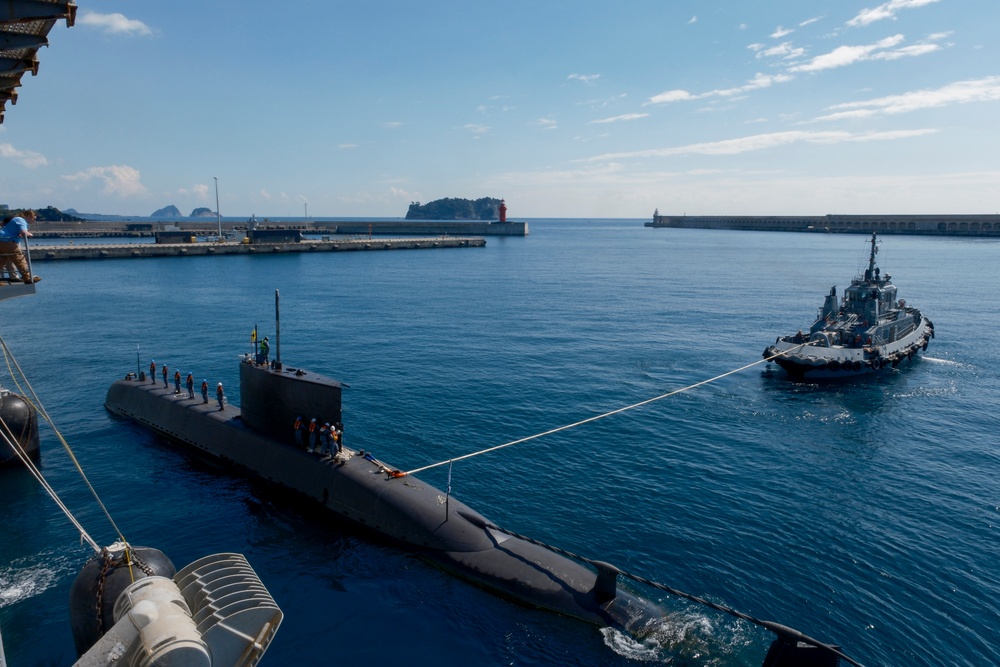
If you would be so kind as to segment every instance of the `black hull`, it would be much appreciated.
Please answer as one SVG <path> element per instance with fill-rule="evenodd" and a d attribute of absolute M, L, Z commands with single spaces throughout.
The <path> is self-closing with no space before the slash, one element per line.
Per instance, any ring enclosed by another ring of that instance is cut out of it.
<path fill-rule="evenodd" d="M 107 393 L 106 407 L 110 412 L 147 426 L 163 436 L 222 461 L 257 478 L 291 490 L 324 507 L 338 517 L 412 549 L 446 569 L 506 597 L 580 619 L 596 625 L 617 627 L 634 632 L 649 627 L 664 615 L 654 604 L 620 589 L 613 597 L 606 595 L 596 573 L 588 567 L 529 542 L 485 527 L 489 521 L 463 503 L 414 477 L 389 478 L 381 465 L 356 454 L 342 461 L 310 454 L 294 445 L 290 421 L 283 417 L 267 420 L 285 430 L 286 437 L 270 437 L 249 428 L 247 422 L 262 419 L 264 412 L 250 417 L 231 405 L 220 411 L 216 402 L 205 403 L 137 379 L 115 381 Z M 295 371 L 281 371 L 245 363 L 241 365 L 241 390 L 246 397 L 271 395 L 268 405 L 281 406 L 279 412 L 292 414 L 291 404 L 267 389 L 286 388 Z M 311 374 L 312 392 L 321 406 L 339 413 L 340 384 Z"/>

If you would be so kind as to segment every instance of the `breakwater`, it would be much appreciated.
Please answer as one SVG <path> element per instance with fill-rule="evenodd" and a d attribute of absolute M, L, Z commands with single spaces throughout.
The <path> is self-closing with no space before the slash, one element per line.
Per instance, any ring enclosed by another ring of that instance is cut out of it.
<path fill-rule="evenodd" d="M 883 215 L 770 216 L 683 216 L 660 215 L 656 213 L 650 222 L 645 223 L 645 227 L 657 227 L 768 231 L 813 232 L 820 233 L 863 233 L 958 236 L 1000 236 L 1000 214 L 985 214 L 963 215 L 959 214 Z"/>
<path fill-rule="evenodd" d="M 258 231 L 273 231 L 277 230 L 296 231 L 309 235 L 383 235 L 400 236 L 423 235 L 498 236 L 528 236 L 528 222 L 441 221 L 397 220 L 319 220 L 288 222 L 257 221 L 252 227 Z M 37 222 L 31 231 L 38 238 L 96 238 L 117 237 L 134 238 L 151 237 L 162 232 L 187 232 L 193 235 L 214 237 L 221 233 L 247 233 L 251 225 L 245 221 L 234 223 L 231 219 L 220 224 L 215 221 L 168 220 L 158 221 L 131 221 Z"/>
<path fill-rule="evenodd" d="M 32 246 L 31 251 L 32 262 L 56 260 L 83 259 L 109 259 L 238 255 L 321 252 L 337 252 L 485 247 L 486 239 L 473 237 L 430 238 L 378 239 L 343 239 L 314 241 L 310 240 L 291 243 L 219 243 L 213 242 L 165 244 L 161 243 L 87 244 Z"/>

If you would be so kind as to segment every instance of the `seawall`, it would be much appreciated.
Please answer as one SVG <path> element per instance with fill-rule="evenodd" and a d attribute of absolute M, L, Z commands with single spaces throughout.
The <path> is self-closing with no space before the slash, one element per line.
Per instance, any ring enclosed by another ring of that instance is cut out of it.
<path fill-rule="evenodd" d="M 656 214 L 651 222 L 646 222 L 645 227 L 694 228 L 757 231 L 788 231 L 792 232 L 888 234 L 962 236 L 1000 236 L 1000 214 L 982 214 L 964 215 L 958 214 L 882 215 L 771 216 L 673 216 Z"/>
<path fill-rule="evenodd" d="M 180 257 L 296 253 L 325 252 L 337 252 L 485 247 L 486 239 L 471 237 L 376 239 L 345 239 L 283 243 L 259 243 L 255 244 L 206 242 L 169 244 L 87 244 L 32 246 L 30 250 L 32 262 L 75 259 L 136 259 L 158 257 Z"/>

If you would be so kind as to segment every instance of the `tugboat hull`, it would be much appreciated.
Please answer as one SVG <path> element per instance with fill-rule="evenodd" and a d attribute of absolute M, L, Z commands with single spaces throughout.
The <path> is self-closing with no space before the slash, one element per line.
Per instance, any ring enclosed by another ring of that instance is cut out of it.
<path fill-rule="evenodd" d="M 765 349 L 763 356 L 772 360 L 792 376 L 799 379 L 821 380 L 844 379 L 875 374 L 895 368 L 916 358 L 919 353 L 927 349 L 929 341 L 934 335 L 933 323 L 922 317 L 921 322 L 911 334 L 879 348 L 836 345 L 831 347 L 807 346 L 795 342 L 794 337 L 779 337 L 774 344 Z"/>

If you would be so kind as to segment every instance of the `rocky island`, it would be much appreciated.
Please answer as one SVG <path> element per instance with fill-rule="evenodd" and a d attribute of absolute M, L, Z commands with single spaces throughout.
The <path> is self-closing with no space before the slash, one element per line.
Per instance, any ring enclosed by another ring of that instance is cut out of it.
<path fill-rule="evenodd" d="M 406 220 L 433 220 L 437 221 L 450 220 L 462 220 L 493 221 L 499 219 L 500 199 L 486 197 L 474 200 L 455 198 L 446 198 L 433 201 L 423 205 L 418 202 L 411 203 L 405 217 Z"/>

